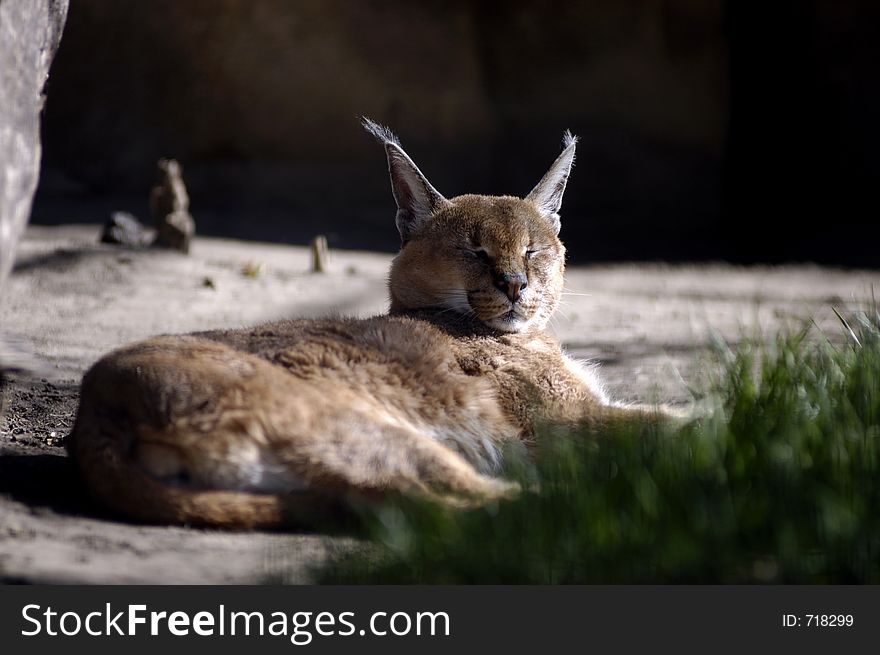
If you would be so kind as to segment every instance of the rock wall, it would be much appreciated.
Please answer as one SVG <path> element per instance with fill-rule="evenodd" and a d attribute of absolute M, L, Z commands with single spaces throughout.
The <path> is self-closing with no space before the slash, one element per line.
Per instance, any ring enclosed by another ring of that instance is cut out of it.
<path fill-rule="evenodd" d="M 40 133 L 40 114 L 44 100 L 42 92 L 53 56 L 60 40 L 68 5 L 67 0 L 0 0 L 0 299 L 4 280 L 12 268 L 16 245 L 29 219 L 32 201 L 38 181 L 41 156 Z"/>

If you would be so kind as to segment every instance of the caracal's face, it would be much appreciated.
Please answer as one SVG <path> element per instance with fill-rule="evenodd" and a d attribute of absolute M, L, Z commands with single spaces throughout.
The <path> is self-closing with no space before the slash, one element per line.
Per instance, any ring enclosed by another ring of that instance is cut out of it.
<path fill-rule="evenodd" d="M 470 195 L 452 198 L 406 242 L 394 261 L 389 279 L 393 310 L 438 309 L 477 319 L 492 329 L 504 332 L 520 332 L 531 328 L 544 329 L 562 294 L 565 250 L 553 226 L 531 202 L 517 198 Z"/>

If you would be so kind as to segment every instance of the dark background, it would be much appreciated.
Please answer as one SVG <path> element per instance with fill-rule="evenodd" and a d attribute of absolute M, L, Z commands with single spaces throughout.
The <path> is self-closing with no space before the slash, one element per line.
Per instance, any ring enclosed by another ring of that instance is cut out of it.
<path fill-rule="evenodd" d="M 577 166 L 563 206 L 563 237 L 574 261 L 655 259 L 787 262 L 811 260 L 849 266 L 878 266 L 880 161 L 880 3 L 875 0 L 653 0 L 533 1 L 152 0 L 73 0 L 64 37 L 48 83 L 43 129 L 45 166 L 34 210 L 34 223 L 103 222 L 113 209 L 127 209 L 148 221 L 147 198 L 159 156 L 174 156 L 183 163 L 199 233 L 297 243 L 323 232 L 336 247 L 394 249 L 398 243 L 382 149 L 360 129 L 356 117 L 364 114 L 391 126 L 434 185 L 448 197 L 468 192 L 525 195 L 558 153 L 565 127 L 581 136 Z"/>

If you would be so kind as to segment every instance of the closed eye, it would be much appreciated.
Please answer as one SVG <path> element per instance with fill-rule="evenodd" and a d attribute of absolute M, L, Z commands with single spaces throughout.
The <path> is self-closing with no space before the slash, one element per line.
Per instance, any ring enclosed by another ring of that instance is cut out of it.
<path fill-rule="evenodd" d="M 477 259 L 482 262 L 487 263 L 491 262 L 491 258 L 486 250 L 482 248 L 461 248 L 460 250 L 468 255 Z"/>
<path fill-rule="evenodd" d="M 544 247 L 535 247 L 527 248 L 524 253 L 526 259 L 531 259 L 535 255 L 539 253 L 548 249 L 545 245 Z"/>

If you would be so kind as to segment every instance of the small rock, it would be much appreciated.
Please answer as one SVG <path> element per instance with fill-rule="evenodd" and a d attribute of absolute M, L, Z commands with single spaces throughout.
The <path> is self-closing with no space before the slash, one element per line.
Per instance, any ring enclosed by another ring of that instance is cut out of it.
<path fill-rule="evenodd" d="M 178 250 L 184 253 L 189 253 L 190 244 L 195 232 L 195 224 L 188 212 L 177 211 L 166 215 L 163 221 L 158 227 L 155 245 Z"/>
<path fill-rule="evenodd" d="M 105 224 L 101 233 L 100 242 L 122 245 L 137 248 L 143 247 L 149 244 L 151 236 L 148 230 L 139 221 L 135 216 L 128 212 L 116 210 Z"/>
<path fill-rule="evenodd" d="M 325 235 L 318 235 L 311 241 L 312 269 L 312 273 L 323 273 L 327 271 L 328 265 L 328 244 Z"/>
<path fill-rule="evenodd" d="M 150 197 L 151 212 L 157 231 L 154 245 L 178 250 L 188 254 L 191 241 L 195 233 L 195 223 L 189 212 L 189 197 L 182 176 L 182 169 L 175 159 L 161 159 L 158 164 L 160 180 L 152 189 Z"/>

